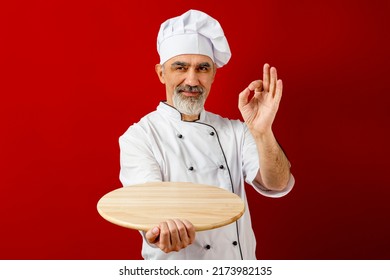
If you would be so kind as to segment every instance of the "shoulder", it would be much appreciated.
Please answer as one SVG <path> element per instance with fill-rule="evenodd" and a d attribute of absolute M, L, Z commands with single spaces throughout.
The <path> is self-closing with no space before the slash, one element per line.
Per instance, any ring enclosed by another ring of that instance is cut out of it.
<path fill-rule="evenodd" d="M 155 121 L 161 120 L 157 111 L 154 111 L 150 113 L 141 118 L 138 122 L 134 123 L 128 127 L 124 134 L 120 136 L 120 139 L 133 138 L 138 138 L 144 136 L 146 136 L 151 129 L 151 126 L 157 122 Z"/>
<path fill-rule="evenodd" d="M 244 132 L 246 124 L 240 120 L 236 119 L 232 119 L 220 116 L 220 115 L 206 111 L 205 114 L 205 122 L 213 126 L 223 129 L 232 129 L 236 131 L 243 132 Z"/>

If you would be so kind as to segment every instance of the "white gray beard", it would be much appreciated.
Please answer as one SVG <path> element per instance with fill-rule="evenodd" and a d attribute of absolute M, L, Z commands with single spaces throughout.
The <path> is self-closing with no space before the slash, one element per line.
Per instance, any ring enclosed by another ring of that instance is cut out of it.
<path fill-rule="evenodd" d="M 199 96 L 193 97 L 189 97 L 185 96 L 182 94 L 175 91 L 173 97 L 173 103 L 175 108 L 181 113 L 187 115 L 199 115 L 203 109 L 204 108 L 205 100 L 205 93 L 197 95 Z"/>

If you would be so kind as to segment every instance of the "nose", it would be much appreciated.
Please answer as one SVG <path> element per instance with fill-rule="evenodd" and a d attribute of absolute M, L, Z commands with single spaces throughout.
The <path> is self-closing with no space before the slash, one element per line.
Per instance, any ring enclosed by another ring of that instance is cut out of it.
<path fill-rule="evenodd" d="M 192 86 L 196 86 L 199 85 L 199 79 L 198 74 L 195 69 L 189 69 L 187 72 L 186 78 L 185 80 L 185 84 Z"/>

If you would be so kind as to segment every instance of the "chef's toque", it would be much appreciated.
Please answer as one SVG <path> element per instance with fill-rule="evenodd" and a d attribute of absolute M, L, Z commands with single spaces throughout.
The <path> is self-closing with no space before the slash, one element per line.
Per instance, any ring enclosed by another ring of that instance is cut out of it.
<path fill-rule="evenodd" d="M 160 56 L 160 64 L 164 63 L 171 58 L 178 55 L 187 54 L 199 54 L 209 56 L 218 67 L 221 67 L 227 63 L 231 56 L 229 45 L 222 29 L 218 21 L 203 12 L 195 10 L 190 10 L 180 16 L 169 19 L 162 23 L 157 38 L 157 50 Z"/>

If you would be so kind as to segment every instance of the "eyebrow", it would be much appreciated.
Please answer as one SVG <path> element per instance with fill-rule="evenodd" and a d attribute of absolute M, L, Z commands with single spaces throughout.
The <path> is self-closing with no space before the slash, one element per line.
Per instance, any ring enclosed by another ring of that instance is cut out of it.
<path fill-rule="evenodd" d="M 171 64 L 172 67 L 178 66 L 182 67 L 186 67 L 190 66 L 190 64 L 185 62 L 177 61 Z M 197 67 L 211 67 L 210 63 L 206 62 L 202 62 L 202 63 L 197 64 Z"/>
<path fill-rule="evenodd" d="M 208 62 L 205 62 L 198 64 L 198 67 L 211 67 L 211 66 Z"/>
<path fill-rule="evenodd" d="M 184 66 L 188 66 L 191 64 L 187 63 L 178 61 L 175 62 L 171 64 L 172 67 L 177 66 L 186 67 Z"/>

